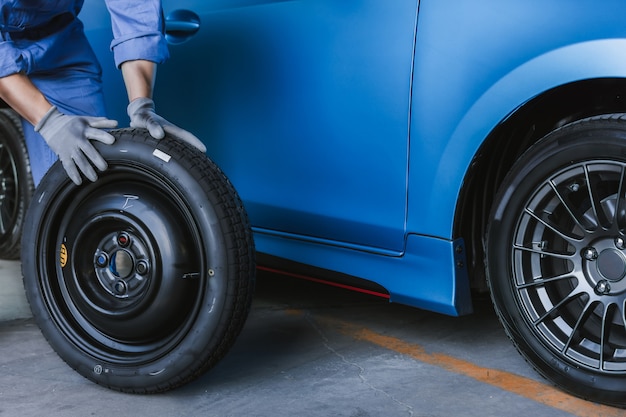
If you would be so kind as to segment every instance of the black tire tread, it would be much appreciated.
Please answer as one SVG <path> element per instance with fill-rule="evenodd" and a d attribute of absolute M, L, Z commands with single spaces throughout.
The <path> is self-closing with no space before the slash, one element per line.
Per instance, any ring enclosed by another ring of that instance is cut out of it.
<path fill-rule="evenodd" d="M 34 191 L 34 187 L 28 154 L 24 140 L 20 117 L 12 109 L 0 109 L 0 124 L 3 124 L 10 134 L 14 133 L 17 151 L 21 160 L 15 162 L 20 164 L 21 171 L 19 180 L 21 189 L 19 193 L 19 210 L 14 228 L 7 236 L 0 236 L 0 259 L 14 260 L 20 258 L 21 244 L 21 236 L 24 220 L 30 199 Z"/>
<path fill-rule="evenodd" d="M 234 245 L 231 250 L 233 262 L 230 266 L 238 271 L 237 287 L 233 289 L 235 295 L 231 308 L 221 313 L 230 319 L 222 321 L 223 329 L 218 329 L 218 333 L 222 333 L 218 346 L 207 355 L 199 360 L 195 369 L 191 369 L 187 376 L 181 376 L 178 381 L 174 381 L 167 386 L 156 387 L 148 392 L 142 391 L 131 391 L 131 393 L 158 393 L 171 390 L 186 384 L 204 374 L 223 358 L 229 351 L 243 327 L 249 314 L 256 281 L 249 279 L 255 276 L 256 264 L 254 243 L 251 231 L 250 223 L 242 202 L 232 183 L 215 163 L 204 155 L 177 141 L 171 141 L 158 148 L 165 151 L 179 153 L 189 161 L 189 167 L 192 172 L 203 173 L 197 178 L 199 182 L 204 183 L 207 190 L 211 187 L 221 199 L 217 207 L 225 208 L 222 214 L 222 219 L 230 224 L 230 235 L 224 236 Z M 145 131 L 139 131 L 144 137 Z M 147 136 L 146 140 L 153 140 Z M 137 133 L 133 131 L 128 133 Z"/>

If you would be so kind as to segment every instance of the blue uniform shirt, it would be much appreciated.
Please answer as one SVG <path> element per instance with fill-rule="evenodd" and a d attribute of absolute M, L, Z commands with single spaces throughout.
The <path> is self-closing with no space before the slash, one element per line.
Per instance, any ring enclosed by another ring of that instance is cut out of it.
<path fill-rule="evenodd" d="M 19 72 L 27 73 L 35 86 L 41 91 L 51 104 L 56 105 L 64 114 L 105 116 L 105 106 L 101 80 L 101 67 L 84 33 L 83 24 L 77 17 L 85 0 L 0 0 L 0 78 Z M 167 44 L 163 35 L 163 14 L 160 0 L 105 0 L 112 23 L 113 39 L 111 46 L 117 67 L 127 60 L 143 59 L 161 64 L 168 56 Z M 24 135 L 30 158 L 33 180 L 36 186 L 57 158 L 31 124 L 22 119 Z"/>
<path fill-rule="evenodd" d="M 43 28 L 57 16 L 69 13 L 77 17 L 85 0 L 0 0 L 0 77 L 20 72 L 27 73 L 55 71 L 54 65 L 66 69 L 73 64 L 61 58 L 57 61 L 49 55 L 57 55 L 62 42 L 66 54 L 69 47 L 76 56 L 74 62 L 96 60 L 92 52 L 77 47 L 72 38 L 78 34 L 82 37 L 82 23 L 76 19 L 57 33 L 40 39 L 30 40 L 12 38 L 11 33 L 20 33 L 37 28 Z M 117 0 L 105 0 L 111 16 L 113 35 L 111 46 L 117 67 L 127 60 L 143 59 L 160 63 L 168 58 L 167 44 L 163 36 L 163 14 L 160 0 L 143 0 L 139 1 Z"/>

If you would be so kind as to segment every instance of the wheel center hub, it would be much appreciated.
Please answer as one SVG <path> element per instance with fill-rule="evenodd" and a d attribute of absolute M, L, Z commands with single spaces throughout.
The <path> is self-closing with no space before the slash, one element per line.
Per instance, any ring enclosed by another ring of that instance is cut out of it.
<path fill-rule="evenodd" d="M 143 241 L 127 231 L 110 233 L 102 238 L 94 256 L 94 269 L 102 288 L 109 294 L 119 299 L 140 298 L 149 288 L 151 267 L 149 251 Z"/>
<path fill-rule="evenodd" d="M 598 272 L 606 279 L 613 282 L 621 281 L 626 274 L 626 258 L 621 251 L 614 249 L 607 249 L 598 254 L 597 264 Z"/>
<path fill-rule="evenodd" d="M 117 252 L 113 253 L 109 267 L 112 273 L 117 277 L 123 279 L 128 278 L 134 270 L 134 263 L 133 258 L 127 251 L 123 250 L 118 250 Z"/>

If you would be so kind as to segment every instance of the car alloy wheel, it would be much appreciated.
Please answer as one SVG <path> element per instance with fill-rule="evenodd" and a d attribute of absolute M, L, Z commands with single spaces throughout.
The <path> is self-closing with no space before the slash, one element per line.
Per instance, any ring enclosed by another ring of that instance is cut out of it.
<path fill-rule="evenodd" d="M 493 210 L 486 244 L 489 280 L 496 309 L 509 335 L 523 355 L 545 376 L 566 390 L 584 398 L 620 406 L 626 405 L 626 260 L 626 118 L 622 115 L 607 115 L 579 121 L 554 131 L 523 155 L 503 183 Z"/>

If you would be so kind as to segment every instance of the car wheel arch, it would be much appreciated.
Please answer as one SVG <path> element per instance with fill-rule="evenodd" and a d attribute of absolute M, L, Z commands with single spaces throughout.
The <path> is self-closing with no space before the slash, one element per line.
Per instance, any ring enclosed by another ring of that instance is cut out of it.
<path fill-rule="evenodd" d="M 474 155 L 464 177 L 456 204 L 453 227 L 453 238 L 464 238 L 467 248 L 467 254 L 471 285 L 473 289 L 482 292 L 487 291 L 484 270 L 484 262 L 483 241 L 486 228 L 486 220 L 492 204 L 494 196 L 503 180 L 513 164 L 528 148 L 552 130 L 571 122 L 596 115 L 614 113 L 626 112 L 626 79 L 600 78 L 569 83 L 549 90 L 535 97 L 516 109 L 491 130 Z"/>

